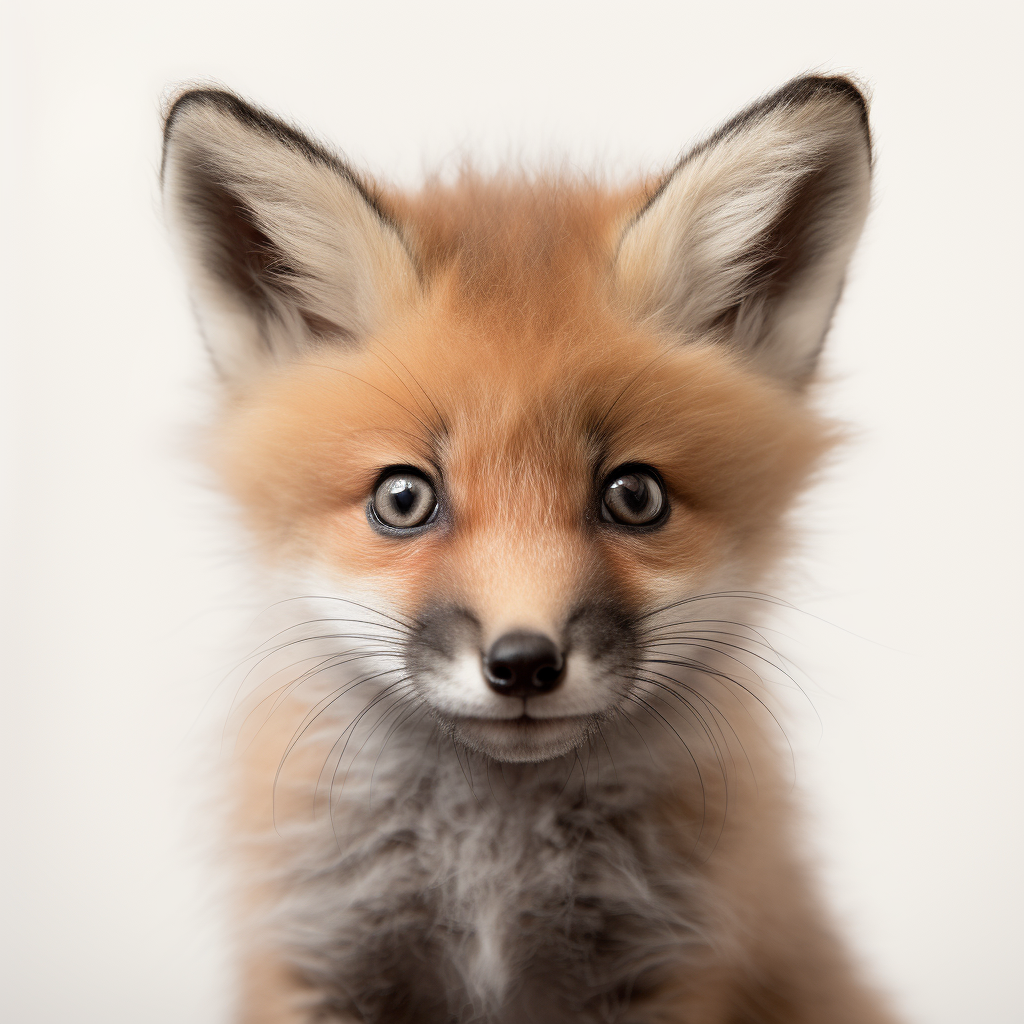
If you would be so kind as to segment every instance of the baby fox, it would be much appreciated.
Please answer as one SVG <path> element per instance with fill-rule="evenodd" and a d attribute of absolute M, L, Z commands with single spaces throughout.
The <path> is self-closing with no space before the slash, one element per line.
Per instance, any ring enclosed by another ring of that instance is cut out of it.
<path fill-rule="evenodd" d="M 794 844 L 784 759 L 757 667 L 774 656 L 758 624 L 787 542 L 786 513 L 837 435 L 806 395 L 869 203 L 871 148 L 865 97 L 844 77 L 801 77 L 747 109 L 689 150 L 668 173 L 621 188 L 562 174 L 463 174 L 408 195 L 368 180 L 319 143 L 228 92 L 201 89 L 180 94 L 167 115 L 162 178 L 167 216 L 184 263 L 203 335 L 224 385 L 209 456 L 249 526 L 274 604 L 268 638 L 251 661 L 236 709 L 238 744 L 230 805 L 243 1024 L 588 1024 L 880 1024 L 893 1020 L 856 972 L 819 905 Z"/>

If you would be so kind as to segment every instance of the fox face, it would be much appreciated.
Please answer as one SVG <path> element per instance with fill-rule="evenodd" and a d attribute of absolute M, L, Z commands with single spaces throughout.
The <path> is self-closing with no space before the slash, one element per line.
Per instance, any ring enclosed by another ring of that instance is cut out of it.
<path fill-rule="evenodd" d="M 164 175 L 169 215 L 191 278 L 200 323 L 226 388 L 212 456 L 271 564 L 383 615 L 381 687 L 405 687 L 444 733 L 498 761 L 543 761 L 575 749 L 627 706 L 656 668 L 667 616 L 684 602 L 757 588 L 785 547 L 784 514 L 835 436 L 804 396 L 867 208 L 870 155 L 863 99 L 845 79 L 801 79 L 723 127 L 658 180 L 616 190 L 558 177 L 483 179 L 469 172 L 453 185 L 431 184 L 414 196 L 393 194 L 360 178 L 331 152 L 226 93 L 199 91 L 182 96 L 168 117 Z"/>

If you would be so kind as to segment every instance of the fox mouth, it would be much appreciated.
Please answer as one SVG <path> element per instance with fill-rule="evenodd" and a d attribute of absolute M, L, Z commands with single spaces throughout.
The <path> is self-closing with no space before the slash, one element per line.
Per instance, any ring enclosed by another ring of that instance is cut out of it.
<path fill-rule="evenodd" d="M 478 729 L 507 729 L 525 732 L 547 728 L 561 728 L 587 721 L 590 716 L 583 715 L 575 716 L 540 717 L 525 712 L 518 716 L 504 718 L 470 717 L 455 719 L 455 725 Z"/>
<path fill-rule="evenodd" d="M 553 759 L 569 752 L 584 743 L 596 730 L 596 715 L 579 715 L 548 717 L 536 717 L 525 710 L 515 717 L 450 717 L 445 724 L 455 738 L 467 746 L 500 761 L 517 762 L 533 762 Z"/>

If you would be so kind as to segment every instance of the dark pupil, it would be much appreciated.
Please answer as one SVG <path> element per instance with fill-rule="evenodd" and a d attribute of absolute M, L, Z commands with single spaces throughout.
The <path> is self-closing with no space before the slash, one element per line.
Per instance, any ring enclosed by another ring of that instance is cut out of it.
<path fill-rule="evenodd" d="M 630 475 L 621 478 L 613 485 L 618 491 L 627 508 L 634 513 L 638 513 L 644 510 L 648 502 L 648 489 L 643 479 L 635 475 Z"/>
<path fill-rule="evenodd" d="M 416 497 L 416 493 L 410 482 L 406 481 L 400 481 L 392 485 L 391 496 L 394 506 L 397 512 L 402 515 L 407 515 L 415 503 Z"/>

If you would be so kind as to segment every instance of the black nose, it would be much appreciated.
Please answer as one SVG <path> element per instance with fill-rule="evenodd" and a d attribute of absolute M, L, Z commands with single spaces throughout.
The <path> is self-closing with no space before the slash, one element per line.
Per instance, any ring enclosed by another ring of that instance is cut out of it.
<path fill-rule="evenodd" d="M 558 686 L 563 676 L 564 660 L 559 649 L 551 639 L 542 634 L 524 631 L 514 631 L 506 634 L 496 640 L 484 658 L 484 668 L 487 681 L 493 690 L 502 695 L 523 698 L 548 693 Z"/>

